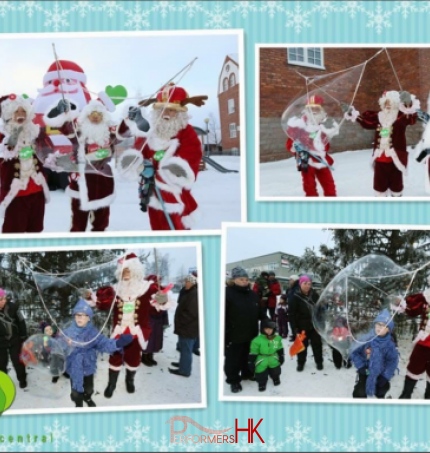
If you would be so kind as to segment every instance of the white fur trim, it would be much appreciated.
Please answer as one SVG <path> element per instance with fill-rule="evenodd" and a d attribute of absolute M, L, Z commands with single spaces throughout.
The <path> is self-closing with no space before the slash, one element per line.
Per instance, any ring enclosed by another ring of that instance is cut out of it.
<path fill-rule="evenodd" d="M 414 340 L 413 343 L 414 344 L 418 343 L 419 341 L 423 341 L 427 339 L 429 335 L 429 332 L 423 331 L 425 330 L 420 330 Z"/>
<path fill-rule="evenodd" d="M 406 107 L 403 103 L 400 103 L 399 108 L 399 109 L 402 113 L 409 114 L 413 114 L 417 112 L 420 108 L 420 103 L 419 99 L 417 99 L 415 95 L 411 95 L 412 100 L 412 104 L 410 107 Z"/>
<path fill-rule="evenodd" d="M 179 141 L 176 139 L 163 139 L 151 133 L 148 137 L 148 144 L 150 148 L 156 151 L 159 150 L 163 150 L 161 149 L 167 150 L 171 144 L 171 140 L 176 140 L 179 146 Z"/>
<path fill-rule="evenodd" d="M 158 172 L 163 179 L 166 183 L 190 189 L 196 180 L 196 176 L 191 168 L 189 164 L 185 159 L 178 157 L 174 156 L 167 159 L 165 158 L 162 159 Z M 177 164 L 186 172 L 186 176 L 182 177 L 183 176 L 177 177 L 171 172 L 167 169 L 162 168 L 170 164 Z"/>
<path fill-rule="evenodd" d="M 407 376 L 414 380 L 418 381 L 421 377 L 421 375 L 416 375 L 407 370 L 406 372 L 406 376 Z"/>
<path fill-rule="evenodd" d="M 375 197 L 387 197 L 387 193 L 386 191 L 384 192 L 380 192 L 375 190 L 374 193 L 375 193 Z"/>
<path fill-rule="evenodd" d="M 152 295 L 152 297 L 150 301 L 151 306 L 153 306 L 158 312 L 162 311 L 166 311 L 173 307 L 173 304 L 171 300 L 168 300 L 165 304 L 161 304 L 161 305 L 154 299 L 155 295 Z"/>
<path fill-rule="evenodd" d="M 126 363 L 124 365 L 126 369 L 127 369 L 131 371 L 136 371 L 138 370 L 140 366 L 136 367 L 133 367 Z M 146 349 L 147 346 L 146 346 L 141 349 Z"/>
<path fill-rule="evenodd" d="M 137 126 L 136 122 L 131 120 L 125 117 L 124 121 L 125 123 L 128 127 L 132 135 L 136 137 L 141 137 L 146 138 L 150 132 L 151 130 L 151 126 L 150 128 L 147 132 L 141 131 Z"/>
<path fill-rule="evenodd" d="M 394 192 L 391 190 L 390 189 L 391 196 L 394 197 L 401 197 L 403 195 L 403 191 L 399 192 Z"/>
<path fill-rule="evenodd" d="M 117 170 L 119 175 L 123 178 L 130 181 L 137 181 L 141 172 L 144 168 L 143 163 L 144 160 L 142 154 L 134 148 L 129 148 L 124 151 L 121 155 L 118 161 L 117 166 Z M 135 159 L 126 169 L 122 167 L 122 162 L 125 157 L 131 157 Z"/>
<path fill-rule="evenodd" d="M 122 369 L 122 365 L 118 366 L 114 366 L 110 364 L 109 365 L 109 369 L 111 369 L 115 371 L 120 371 Z"/>
<path fill-rule="evenodd" d="M 398 107 L 400 104 L 400 95 L 398 91 L 391 90 L 393 91 L 388 91 L 383 94 L 379 100 L 379 105 L 382 110 L 383 106 L 383 105 L 386 100 L 389 100 Z"/>
<path fill-rule="evenodd" d="M 294 128 L 299 128 L 303 129 L 306 127 L 306 123 L 304 122 L 303 118 L 295 116 L 291 118 L 290 118 L 287 123 L 287 126 Z"/>
<path fill-rule="evenodd" d="M 109 112 L 114 112 L 115 110 L 115 105 L 111 98 L 108 96 L 106 92 L 100 91 L 97 95 L 100 100 Z"/>
<path fill-rule="evenodd" d="M 180 214 L 184 211 L 184 207 L 183 203 L 164 203 L 164 208 L 168 213 L 173 214 L 175 213 Z M 156 196 L 152 196 L 148 204 L 151 208 L 158 210 L 163 211 L 163 207 L 160 202 Z"/>
<path fill-rule="evenodd" d="M 17 194 L 20 190 L 24 190 L 26 186 L 19 178 L 14 178 L 12 181 L 9 191 L 3 200 L 0 204 L 1 209 L 2 207 L 3 213 L 3 217 L 6 210 L 9 205 L 13 200 Z"/>
<path fill-rule="evenodd" d="M 321 169 L 326 167 L 327 166 L 320 162 L 316 162 L 310 159 L 312 159 L 311 157 L 308 161 L 308 165 L 312 167 L 317 169 Z"/>
<path fill-rule="evenodd" d="M 339 125 L 335 120 L 331 128 L 326 128 L 322 123 L 321 126 L 321 130 L 326 134 L 328 138 L 331 138 L 339 134 L 339 129 L 340 131 Z"/>
<path fill-rule="evenodd" d="M 49 203 L 50 201 L 50 192 L 49 187 L 44 176 L 41 172 L 40 172 L 33 175 L 32 174 L 32 179 L 34 180 L 36 184 L 41 185 L 43 189 L 45 199 L 45 203 Z"/>
<path fill-rule="evenodd" d="M 356 122 L 357 119 L 360 114 L 359 113 L 352 105 L 350 111 L 351 112 L 345 112 L 344 115 L 345 120 L 351 121 L 352 122 Z"/>
<path fill-rule="evenodd" d="M 430 304 L 430 288 L 428 288 L 422 293 L 427 303 Z"/>
<path fill-rule="evenodd" d="M 63 126 L 67 122 L 71 122 L 78 118 L 79 114 L 78 108 L 75 103 L 70 100 L 65 98 L 70 104 L 76 107 L 74 110 L 71 109 L 67 112 L 61 114 L 53 118 L 48 117 L 49 112 L 57 107 L 58 103 L 54 105 L 47 109 L 47 112 L 43 116 L 43 120 L 45 124 L 51 127 L 59 127 Z"/>
<path fill-rule="evenodd" d="M 43 83 L 45 84 L 49 81 L 58 79 L 58 73 L 60 73 L 60 77 L 64 79 L 64 78 L 68 78 L 77 80 L 85 84 L 87 80 L 85 73 L 71 70 L 63 70 L 60 66 L 59 71 L 56 70 L 48 72 L 44 75 L 43 79 Z"/>
<path fill-rule="evenodd" d="M 32 112 L 32 107 L 30 101 L 20 96 L 16 96 L 16 99 L 8 99 L 4 100 L 1 104 L 1 118 L 6 121 L 9 121 L 12 117 L 15 111 L 21 106 L 26 112 L 29 117 Z"/>
<path fill-rule="evenodd" d="M 117 324 L 114 329 L 111 335 L 111 338 L 115 338 L 119 336 L 124 333 L 124 332 L 127 328 L 130 330 L 130 334 L 136 337 L 137 337 L 139 344 L 142 349 L 146 349 L 148 342 L 144 338 L 141 328 L 139 325 L 129 326 L 122 326 L 118 324 Z"/>
<path fill-rule="evenodd" d="M 387 157 L 391 157 L 393 161 L 393 162 L 398 170 L 405 174 L 407 170 L 400 160 L 394 148 L 391 148 L 387 150 L 383 150 L 376 148 L 373 155 L 373 160 L 375 160 L 379 157 L 380 157 L 384 152 Z"/>
<path fill-rule="evenodd" d="M 160 178 L 161 178 L 160 172 L 157 172 L 155 180 L 155 182 L 157 186 L 160 190 L 165 191 L 171 193 L 175 195 L 176 199 L 180 199 L 178 198 L 182 191 L 182 188 L 179 186 L 177 186 L 163 182 Z"/>
<path fill-rule="evenodd" d="M 200 217 L 199 213 L 196 211 L 193 212 L 187 216 L 183 216 L 181 219 L 182 222 L 185 227 L 185 228 L 192 229 L 192 228 L 197 222 Z"/>

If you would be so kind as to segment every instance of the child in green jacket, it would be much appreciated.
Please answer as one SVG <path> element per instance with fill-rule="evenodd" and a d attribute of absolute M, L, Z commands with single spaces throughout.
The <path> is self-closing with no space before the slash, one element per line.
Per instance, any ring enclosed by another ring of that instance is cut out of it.
<path fill-rule="evenodd" d="M 269 375 L 271 377 L 275 386 L 280 385 L 281 365 L 285 362 L 284 351 L 281 336 L 276 334 L 276 322 L 269 320 L 263 320 L 261 324 L 261 334 L 254 338 L 251 343 L 248 364 L 251 372 L 255 374 L 255 379 L 259 386 L 259 391 L 265 391 Z"/>

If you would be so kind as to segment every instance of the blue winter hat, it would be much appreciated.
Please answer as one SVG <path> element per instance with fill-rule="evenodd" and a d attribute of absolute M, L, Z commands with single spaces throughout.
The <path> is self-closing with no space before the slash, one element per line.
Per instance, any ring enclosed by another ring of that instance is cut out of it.
<path fill-rule="evenodd" d="M 382 323 L 386 325 L 390 331 L 391 332 L 393 331 L 394 327 L 394 322 L 390 313 L 387 309 L 384 309 L 381 313 L 380 312 L 376 318 L 375 317 L 374 323 Z"/>
<path fill-rule="evenodd" d="M 248 278 L 248 275 L 246 271 L 241 267 L 236 267 L 232 269 L 231 274 L 232 279 L 234 279 L 244 277 Z"/>
<path fill-rule="evenodd" d="M 94 314 L 92 309 L 86 301 L 82 299 L 79 299 L 79 300 L 75 306 L 72 311 L 72 315 L 76 315 L 78 313 L 82 313 L 86 315 L 87 315 L 91 320 Z"/>

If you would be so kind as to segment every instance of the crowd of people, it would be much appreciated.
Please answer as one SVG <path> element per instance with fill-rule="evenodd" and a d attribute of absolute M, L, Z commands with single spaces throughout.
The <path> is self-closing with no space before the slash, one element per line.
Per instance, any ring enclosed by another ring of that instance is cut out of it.
<path fill-rule="evenodd" d="M 145 276 L 144 265 L 133 252 L 119 260 L 116 273 L 117 284 L 100 288 L 95 292 L 86 289 L 72 309 L 72 323 L 63 330 L 57 329 L 57 322 L 42 321 L 40 325 L 41 335 L 28 336 L 26 322 L 18 303 L 11 301 L 6 291 L 0 287 L 0 371 L 8 374 L 8 362 L 10 356 L 21 390 L 28 386 L 26 366 L 46 366 L 52 375 L 52 383 L 56 383 L 62 374 L 70 379 L 71 391 L 70 396 L 76 407 L 83 407 L 84 403 L 89 407 L 97 406 L 92 398 L 94 391 L 94 375 L 97 370 L 98 353 L 109 354 L 109 369 L 104 397 L 110 399 L 115 391 L 121 370 L 125 368 L 125 388 L 128 393 L 135 393 L 135 376 L 141 364 L 150 367 L 158 365 L 153 356 L 163 349 L 163 330 L 169 323 L 167 311 L 173 307 L 173 301 L 154 275 Z M 179 354 L 179 362 L 173 362 L 169 372 L 175 376 L 190 377 L 192 372 L 193 355 L 200 355 L 199 344 L 199 306 L 197 273 L 185 277 L 177 302 L 174 318 L 174 332 L 178 337 L 177 350 Z M 92 323 L 95 310 L 112 312 L 112 331 L 108 339 Z"/>

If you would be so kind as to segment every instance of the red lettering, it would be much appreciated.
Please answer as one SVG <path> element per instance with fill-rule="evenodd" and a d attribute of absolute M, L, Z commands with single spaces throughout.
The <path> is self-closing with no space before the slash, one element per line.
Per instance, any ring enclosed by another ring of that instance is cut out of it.
<path fill-rule="evenodd" d="M 246 428 L 239 428 L 238 425 L 238 419 L 235 419 L 235 443 L 238 443 L 238 433 L 241 432 L 247 432 L 248 434 L 248 443 L 254 443 L 253 438 L 254 440 L 254 434 L 256 434 L 260 440 L 261 443 L 265 443 L 263 439 L 260 434 L 259 434 L 257 429 L 263 420 L 264 419 L 260 419 L 257 425 L 253 426 L 253 419 L 248 419 L 248 427 Z"/>

